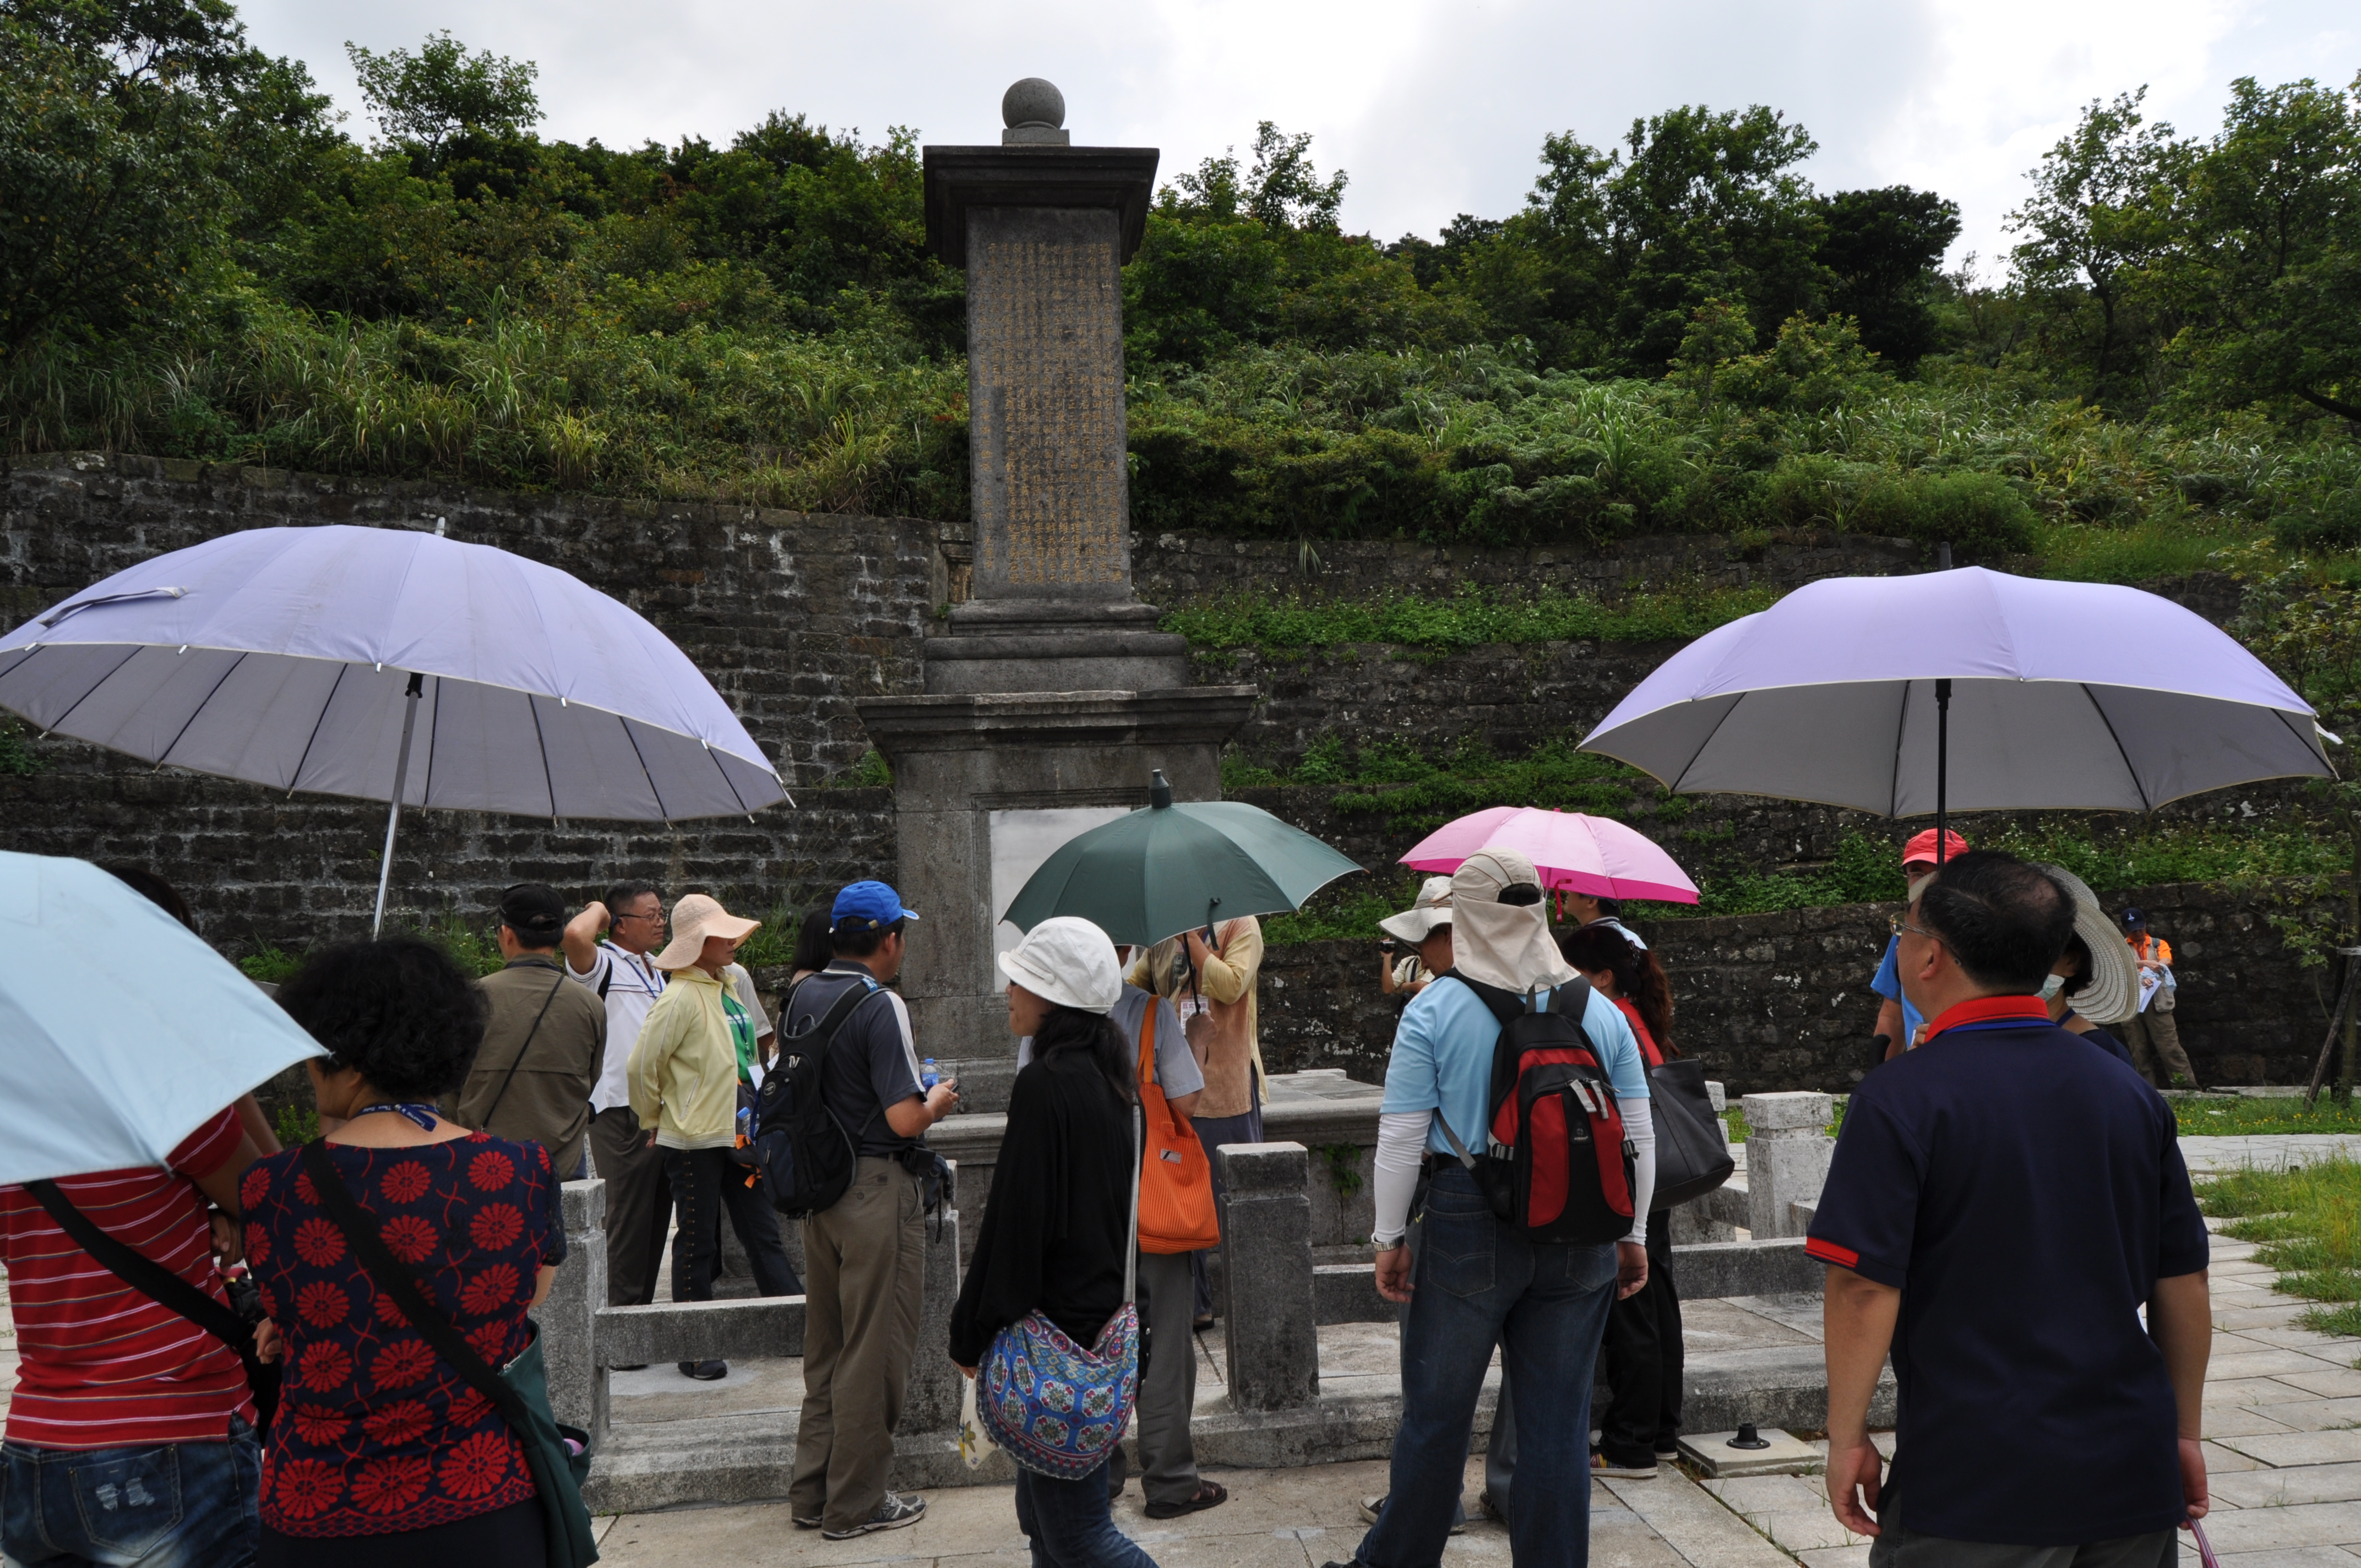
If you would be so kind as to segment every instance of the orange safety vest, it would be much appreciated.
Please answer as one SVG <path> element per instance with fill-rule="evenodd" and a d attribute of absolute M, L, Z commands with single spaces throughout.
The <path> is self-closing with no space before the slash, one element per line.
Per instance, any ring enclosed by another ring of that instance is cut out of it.
<path fill-rule="evenodd" d="M 2172 964 L 2171 949 L 2169 942 L 2151 934 L 2138 938 L 2125 938 L 2139 960 L 2159 962 L 2169 967 Z"/>

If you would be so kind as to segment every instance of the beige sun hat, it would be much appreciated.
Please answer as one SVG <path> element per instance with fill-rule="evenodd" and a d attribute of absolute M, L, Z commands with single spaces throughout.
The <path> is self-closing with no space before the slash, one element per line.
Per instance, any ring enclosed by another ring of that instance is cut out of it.
<path fill-rule="evenodd" d="M 1452 876 L 1455 966 L 1465 977 L 1506 990 L 1522 992 L 1561 985 L 1576 977 L 1550 935 L 1539 876 L 1531 860 L 1515 850 L 1486 847 L 1466 860 Z M 1529 889 L 1532 903 L 1501 902 L 1502 894 L 1511 888 Z"/>
<path fill-rule="evenodd" d="M 1424 880 L 1411 907 L 1378 921 L 1380 929 L 1392 937 L 1414 945 L 1422 942 L 1436 926 L 1451 923 L 1451 878 L 1446 875 L 1433 875 Z"/>
<path fill-rule="evenodd" d="M 701 894 L 690 894 L 678 900 L 672 914 L 672 938 L 652 961 L 657 969 L 672 971 L 688 969 L 698 961 L 706 938 L 742 938 L 759 927 L 759 921 L 731 916 L 718 900 Z"/>
<path fill-rule="evenodd" d="M 2104 1026 L 2126 1021 L 2136 1014 L 2139 991 L 2137 963 L 2130 949 L 2090 888 L 2075 874 L 2056 864 L 2044 863 L 2040 866 L 2065 886 L 2072 896 L 2075 913 L 2074 931 L 2092 955 L 2091 971 L 2082 989 L 2068 998 L 2072 1009 L 2093 1024 Z"/>
<path fill-rule="evenodd" d="M 1011 981 L 1055 1003 L 1104 1016 L 1121 999 L 1122 977 L 1114 945 L 1102 928 L 1081 916 L 1056 916 L 1040 921 L 1027 933 L 1017 948 L 997 955 L 997 965 Z"/>

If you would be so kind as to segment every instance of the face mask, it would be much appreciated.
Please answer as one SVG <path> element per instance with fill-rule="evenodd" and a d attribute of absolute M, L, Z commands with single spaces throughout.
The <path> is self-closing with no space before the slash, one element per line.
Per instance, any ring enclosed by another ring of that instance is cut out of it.
<path fill-rule="evenodd" d="M 2055 999 L 2062 992 L 2067 977 L 2053 973 L 2045 979 L 2039 994 L 2045 1003 Z"/>

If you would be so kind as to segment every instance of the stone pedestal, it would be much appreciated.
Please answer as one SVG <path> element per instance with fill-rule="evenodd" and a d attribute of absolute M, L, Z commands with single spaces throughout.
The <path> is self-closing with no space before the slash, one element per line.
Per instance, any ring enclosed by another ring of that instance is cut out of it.
<path fill-rule="evenodd" d="M 1299 1143 L 1224 1146 L 1216 1151 L 1225 1189 L 1222 1198 L 1224 1324 L 1228 1392 L 1236 1410 L 1274 1411 L 1311 1405 L 1319 1398 L 1319 1357 L 1310 1224 L 1308 1150 Z"/>
<path fill-rule="evenodd" d="M 608 1425 L 608 1379 L 595 1354 L 596 1313 L 607 1304 L 607 1243 L 604 1232 L 605 1181 L 595 1179 L 562 1183 L 561 1195 L 566 1255 L 542 1305 L 533 1315 L 539 1326 L 552 1410 L 559 1422 L 602 1435 Z"/>
<path fill-rule="evenodd" d="M 1746 1146 L 1749 1225 L 1755 1241 L 1800 1234 L 1790 1205 L 1797 1202 L 1817 1203 L 1828 1169 L 1835 1144 L 1825 1131 L 1833 1111 L 1831 1097 L 1824 1093 L 1796 1091 L 1745 1095 L 1741 1103 L 1750 1132 Z"/>
<path fill-rule="evenodd" d="M 917 1354 L 907 1381 L 904 1410 L 896 1431 L 902 1434 L 950 1431 L 958 1425 L 965 1379 L 950 1360 L 947 1350 L 950 1318 L 960 1290 L 960 1215 L 953 1208 L 928 1220 L 925 1277 Z"/>

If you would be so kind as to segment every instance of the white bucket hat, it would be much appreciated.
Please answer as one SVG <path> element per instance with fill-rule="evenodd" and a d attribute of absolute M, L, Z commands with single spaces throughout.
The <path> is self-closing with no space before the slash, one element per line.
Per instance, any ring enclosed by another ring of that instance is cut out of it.
<path fill-rule="evenodd" d="M 998 955 L 996 963 L 1009 981 L 1052 1003 L 1104 1016 L 1120 999 L 1123 982 L 1114 944 L 1102 928 L 1081 917 L 1059 916 L 1041 921 L 1029 930 L 1016 948 Z"/>
<path fill-rule="evenodd" d="M 731 916 L 719 901 L 701 894 L 689 894 L 677 902 L 673 914 L 671 940 L 652 960 L 655 968 L 670 971 L 686 970 L 698 962 L 707 937 L 741 938 L 757 928 L 761 922 Z"/>
<path fill-rule="evenodd" d="M 2139 986 L 2137 961 L 2090 888 L 2077 875 L 2051 862 L 2039 866 L 2063 884 L 2073 897 L 2075 932 L 2091 954 L 2092 962 L 2083 988 L 2068 999 L 2073 1010 L 2092 1023 L 2103 1026 L 2121 1023 L 2136 1014 Z"/>
<path fill-rule="evenodd" d="M 1411 907 L 1381 920 L 1378 927 L 1390 936 L 1414 945 L 1422 942 L 1436 926 L 1451 923 L 1451 877 L 1444 875 L 1433 875 L 1425 879 Z"/>

